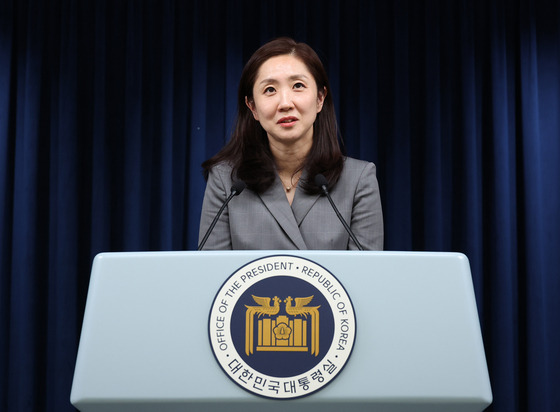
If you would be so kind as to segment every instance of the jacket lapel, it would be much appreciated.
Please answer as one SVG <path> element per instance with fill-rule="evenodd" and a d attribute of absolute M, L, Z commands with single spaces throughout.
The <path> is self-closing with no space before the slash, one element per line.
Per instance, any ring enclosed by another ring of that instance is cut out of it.
<path fill-rule="evenodd" d="M 300 190 L 298 185 L 297 191 L 295 196 L 291 207 L 297 223 L 298 227 L 300 226 L 307 215 L 313 206 L 317 201 L 321 195 L 310 195 L 305 193 L 302 189 Z"/>
<path fill-rule="evenodd" d="M 309 195 L 298 185 L 296 189 L 296 193 L 291 207 L 297 223 L 299 227 L 315 203 L 316 203 L 320 196 L 319 194 L 315 195 Z M 307 172 L 305 169 L 302 173 L 301 179 L 307 179 Z"/>
<path fill-rule="evenodd" d="M 307 247 L 299 229 L 298 222 L 290 205 L 285 194 L 283 187 L 277 175 L 276 179 L 272 187 L 264 193 L 259 195 L 261 199 L 269 211 L 298 249 L 303 250 L 307 250 Z M 304 192 L 297 192 L 296 197 L 300 196 Z M 297 201 L 294 198 L 294 203 Z"/>

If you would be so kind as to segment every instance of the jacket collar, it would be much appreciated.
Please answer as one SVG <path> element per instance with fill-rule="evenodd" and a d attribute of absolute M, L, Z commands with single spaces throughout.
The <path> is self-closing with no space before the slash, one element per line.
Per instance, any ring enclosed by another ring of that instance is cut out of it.
<path fill-rule="evenodd" d="M 300 229 L 301 224 L 312 207 L 319 197 L 319 195 L 308 195 L 297 185 L 296 191 L 292 205 L 290 206 L 279 177 L 277 175 L 275 181 L 267 191 L 259 195 L 264 204 L 280 226 L 299 250 L 307 250 L 307 246 L 302 236 Z M 306 177 L 305 170 L 302 175 L 302 179 Z"/>

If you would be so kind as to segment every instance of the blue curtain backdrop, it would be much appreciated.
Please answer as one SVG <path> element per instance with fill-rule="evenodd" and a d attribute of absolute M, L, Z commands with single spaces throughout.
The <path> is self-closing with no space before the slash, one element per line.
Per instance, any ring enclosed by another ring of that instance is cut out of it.
<path fill-rule="evenodd" d="M 376 162 L 382 192 L 388 250 L 461 251 L 470 259 L 495 400 L 491 411 L 560 411 L 560 81 L 560 7 L 557 1 L 415 1 L 391 0 L 369 1 L 174 1 L 104 0 L 78 1 L 4 0 L 0 8 L 0 411 L 70 411 L 69 396 L 92 259 L 98 252 L 111 251 L 196 249 L 200 205 L 205 187 L 199 164 L 218 150 L 228 138 L 234 116 L 237 82 L 244 62 L 261 43 L 284 34 L 309 43 L 317 50 L 328 68 L 347 154 Z"/>

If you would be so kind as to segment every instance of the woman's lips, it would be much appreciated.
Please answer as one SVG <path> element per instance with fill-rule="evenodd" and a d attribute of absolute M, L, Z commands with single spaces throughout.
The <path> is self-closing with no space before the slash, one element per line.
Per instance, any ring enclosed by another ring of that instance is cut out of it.
<path fill-rule="evenodd" d="M 279 119 L 277 123 L 278 124 L 283 127 L 289 127 L 293 125 L 297 120 L 297 118 L 293 117 L 284 117 L 280 119 Z"/>

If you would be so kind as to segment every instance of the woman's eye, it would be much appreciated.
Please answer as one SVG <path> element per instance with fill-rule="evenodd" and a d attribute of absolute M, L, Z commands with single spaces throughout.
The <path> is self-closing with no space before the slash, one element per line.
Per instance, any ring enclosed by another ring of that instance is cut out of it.
<path fill-rule="evenodd" d="M 274 87 L 270 87 L 272 86 L 268 87 L 264 90 L 264 92 L 269 94 L 270 93 L 274 93 L 275 91 Z"/>
<path fill-rule="evenodd" d="M 296 89 L 303 88 L 306 86 L 302 83 L 298 82 L 299 83 L 294 84 L 294 88 Z"/>

